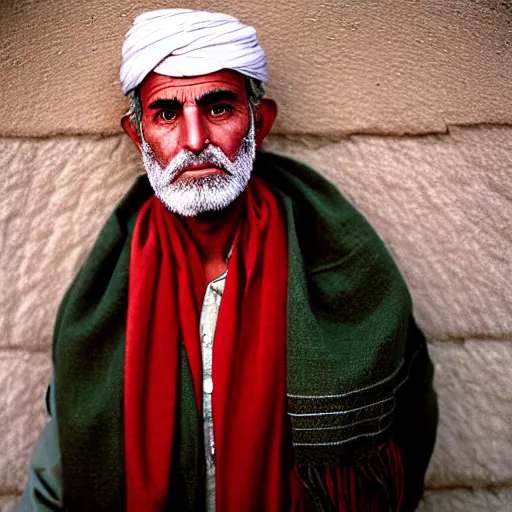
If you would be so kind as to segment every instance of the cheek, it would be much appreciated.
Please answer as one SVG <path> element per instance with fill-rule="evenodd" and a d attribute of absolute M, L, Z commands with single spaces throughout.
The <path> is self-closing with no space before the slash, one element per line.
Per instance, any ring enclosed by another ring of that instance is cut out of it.
<path fill-rule="evenodd" d="M 179 151 L 177 141 L 176 135 L 169 131 L 160 129 L 150 124 L 143 127 L 144 140 L 149 144 L 153 151 L 155 157 L 159 163 L 164 167 L 176 156 Z"/>
<path fill-rule="evenodd" d="M 210 130 L 211 142 L 217 146 L 233 161 L 237 155 L 243 139 L 247 135 L 248 127 L 241 123 L 228 127 L 225 126 Z"/>

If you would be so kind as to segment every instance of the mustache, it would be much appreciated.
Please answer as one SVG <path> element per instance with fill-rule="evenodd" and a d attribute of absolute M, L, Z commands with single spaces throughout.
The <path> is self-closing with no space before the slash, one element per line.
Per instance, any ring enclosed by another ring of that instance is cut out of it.
<path fill-rule="evenodd" d="M 171 160 L 165 169 L 165 172 L 174 179 L 190 167 L 202 165 L 211 165 L 231 174 L 232 163 L 222 150 L 213 144 L 209 144 L 198 154 L 192 152 L 188 150 L 183 150 Z"/>

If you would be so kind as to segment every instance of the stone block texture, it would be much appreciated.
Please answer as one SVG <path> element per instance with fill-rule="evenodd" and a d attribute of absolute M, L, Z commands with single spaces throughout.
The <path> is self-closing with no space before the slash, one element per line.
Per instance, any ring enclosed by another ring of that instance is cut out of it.
<path fill-rule="evenodd" d="M 483 485 L 497 487 L 508 485 L 512 480 L 512 432 L 511 427 L 512 387 L 510 383 L 510 369 L 512 365 L 512 342 L 502 342 L 469 340 L 462 343 L 444 342 L 434 342 L 430 344 L 430 351 L 436 367 L 435 383 L 438 394 L 440 413 L 440 421 L 435 451 L 427 475 L 427 485 L 431 488 L 479 487 Z"/>
<path fill-rule="evenodd" d="M 441 510 L 476 510 L 480 503 L 496 508 L 508 495 L 504 489 L 512 482 L 512 438 L 509 427 L 512 410 L 509 370 L 512 364 L 511 322 L 512 294 L 506 276 L 511 272 L 510 251 L 511 184 L 507 174 L 512 158 L 512 131 L 511 127 L 453 128 L 449 134 L 412 137 L 355 136 L 335 143 L 316 137 L 270 137 L 265 149 L 289 155 L 310 164 L 332 179 L 371 221 L 394 254 L 410 285 L 419 322 L 429 338 L 431 354 L 435 362 L 441 417 L 436 449 L 427 477 L 427 486 L 434 491 L 426 496 L 420 511 Z M 58 303 L 111 209 L 141 170 L 140 157 L 127 138 L 119 136 L 97 138 L 84 136 L 43 139 L 0 139 L 0 153 L 4 192 L 0 194 L 1 236 L 2 316 L 0 378 L 7 379 L 4 389 L 6 431 L 10 432 L 0 459 L 0 488 L 20 493 L 25 481 L 30 447 L 44 424 L 44 396 L 49 372 L 51 333 Z M 490 486 L 500 490 L 496 492 L 443 490 L 472 487 L 480 490 Z"/>
<path fill-rule="evenodd" d="M 452 490 L 432 492 L 433 491 L 426 492 L 423 500 L 417 512 L 508 512 L 512 511 L 512 491 L 508 489 L 498 491 L 484 490 L 475 490 L 462 489 L 458 490 Z"/>
<path fill-rule="evenodd" d="M 6 495 L 4 496 L 0 496 L 0 512 L 15 512 L 17 503 L 19 499 L 17 495 Z"/>
<path fill-rule="evenodd" d="M 304 161 L 323 172 L 340 186 L 345 195 L 361 209 L 388 244 L 407 278 L 415 300 L 417 318 L 429 337 L 446 340 L 485 338 L 502 339 L 512 332 L 512 284 L 504 277 L 512 272 L 510 253 L 512 180 L 508 177 L 512 163 L 512 129 L 504 127 L 479 128 L 453 129 L 449 135 L 406 138 L 359 136 L 336 143 L 313 146 L 319 139 L 292 140 L 271 136 L 266 148 Z M 2 139 L 0 149 L 4 192 L 0 196 L 1 241 L 0 274 L 7 285 L 0 291 L 2 344 L 11 347 L 49 348 L 51 336 L 51 320 L 60 299 L 111 209 L 141 170 L 140 158 L 127 137 L 65 137 L 42 140 Z"/>
<path fill-rule="evenodd" d="M 0 430 L 2 434 L 0 442 L 0 495 L 21 490 L 27 476 L 27 463 L 32 447 L 47 419 L 44 398 L 50 374 L 50 360 L 47 353 L 36 353 L 0 350 L 0 388 L 2 392 L 0 396 Z"/>
<path fill-rule="evenodd" d="M 281 111 L 275 133 L 321 133 L 326 135 L 356 133 L 419 133 L 444 131 L 449 124 L 506 123 L 512 119 L 512 90 L 509 86 L 512 61 L 510 1 L 488 0 L 469 1 L 463 0 L 386 1 L 315 0 L 234 2 L 227 0 L 188 0 L 186 6 L 230 13 L 256 26 L 261 42 L 268 54 L 270 76 L 269 93 L 278 101 Z M 0 34 L 0 87 L 2 91 L 0 135 L 50 135 L 66 133 L 115 133 L 120 131 L 118 120 L 126 107 L 118 82 L 121 42 L 134 17 L 143 11 L 155 8 L 185 6 L 178 0 L 120 1 L 91 0 L 87 2 L 18 0 L 0 2 L 0 18 L 3 22 Z"/>
<path fill-rule="evenodd" d="M 40 140 L 3 139 L 0 143 L 1 165 L 3 191 L 0 197 L 0 216 L 2 227 L 0 234 L 0 276 L 4 285 L 0 291 L 2 318 L 0 322 L 0 343 L 7 347 L 49 348 L 51 340 L 51 324 L 58 304 L 109 212 L 134 179 L 140 159 L 135 151 L 127 151 L 128 145 L 119 136 L 105 139 L 80 139 L 68 138 Z"/>
<path fill-rule="evenodd" d="M 428 490 L 417 512 L 512 512 L 512 317 L 512 224 L 512 90 L 509 85 L 512 60 L 512 3 L 504 0 L 426 0 L 419 2 L 392 2 L 319 0 L 231 2 L 224 0 L 190 0 L 186 7 L 225 11 L 255 25 L 268 57 L 270 77 L 268 93 L 278 101 L 279 117 L 265 148 L 304 161 L 330 178 L 372 223 L 392 251 L 410 286 L 417 320 L 429 339 L 440 406 L 440 423 L 436 448 L 427 476 Z M 51 369 L 51 335 L 58 304 L 112 208 L 142 169 L 138 152 L 120 132 L 119 119 L 127 107 L 118 82 L 121 42 L 134 16 L 147 9 L 179 6 L 175 0 L 88 2 L 21 0 L 0 2 L 0 88 L 2 92 L 0 138 L 0 433 L 0 512 L 12 511 L 25 483 L 31 448 L 46 420 L 44 397 Z"/>

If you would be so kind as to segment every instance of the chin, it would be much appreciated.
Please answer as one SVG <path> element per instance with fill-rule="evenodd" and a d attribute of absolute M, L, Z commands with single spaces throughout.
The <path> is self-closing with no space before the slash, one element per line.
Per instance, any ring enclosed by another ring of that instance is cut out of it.
<path fill-rule="evenodd" d="M 193 217 L 203 214 L 218 212 L 224 210 L 238 198 L 246 188 L 250 176 L 238 179 L 223 172 L 213 174 L 208 176 L 188 178 L 177 181 L 160 190 L 155 189 L 155 194 L 169 211 L 184 217 Z"/>

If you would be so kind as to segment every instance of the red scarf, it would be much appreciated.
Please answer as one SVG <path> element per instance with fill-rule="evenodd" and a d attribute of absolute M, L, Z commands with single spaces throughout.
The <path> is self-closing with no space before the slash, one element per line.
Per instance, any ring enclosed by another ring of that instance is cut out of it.
<path fill-rule="evenodd" d="M 228 275 L 215 334 L 213 354 L 213 392 L 212 401 L 216 455 L 216 509 L 223 512 L 256 511 L 276 512 L 288 507 L 289 493 L 287 483 L 291 463 L 284 439 L 288 438 L 286 418 L 286 334 L 287 254 L 286 233 L 276 199 L 259 178 L 252 178 L 245 194 L 245 215 L 237 233 L 228 266 Z M 179 341 L 183 340 L 191 370 L 198 410 L 202 408 L 202 370 L 199 331 L 200 310 L 206 284 L 198 251 L 177 217 L 167 212 L 158 199 L 151 197 L 139 212 L 131 246 L 125 375 L 125 441 L 128 512 L 155 512 L 163 510 L 169 482 L 175 416 L 178 406 Z"/>
<path fill-rule="evenodd" d="M 274 512 L 289 510 L 299 512 L 307 510 L 310 504 L 308 493 L 293 464 L 289 426 L 286 420 L 286 343 L 287 249 L 285 229 L 276 199 L 260 179 L 253 176 L 245 194 L 245 213 L 236 236 L 215 334 L 213 354 L 213 414 L 216 449 L 216 509 L 221 512 L 257 511 Z M 128 512 L 159 512 L 163 510 L 169 483 L 175 416 L 178 407 L 179 342 L 183 339 L 192 375 L 197 409 L 202 410 L 202 368 L 199 332 L 199 320 L 206 283 L 201 260 L 197 248 L 178 218 L 167 211 L 158 199 L 151 197 L 139 212 L 131 246 L 124 395 L 125 452 Z M 344 466 L 333 468 L 326 467 L 322 474 L 333 509 L 340 512 L 383 510 L 382 490 L 368 485 L 368 481 L 357 467 Z M 394 483 L 393 501 L 399 511 L 403 493 L 403 474 L 400 450 L 393 441 L 381 447 L 381 456 L 388 459 L 386 481 Z"/>

